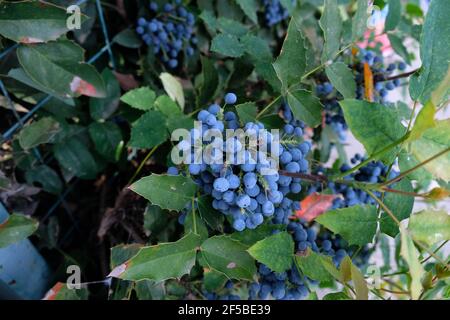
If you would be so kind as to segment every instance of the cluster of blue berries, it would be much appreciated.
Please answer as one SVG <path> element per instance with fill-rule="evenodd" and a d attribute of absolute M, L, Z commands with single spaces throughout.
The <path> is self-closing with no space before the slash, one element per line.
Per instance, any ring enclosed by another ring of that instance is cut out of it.
<path fill-rule="evenodd" d="M 225 112 L 218 104 L 211 104 L 208 109 L 199 112 L 197 118 L 202 124 L 201 131 L 195 128 L 191 130 L 190 141 L 184 140 L 177 145 L 178 149 L 186 152 L 189 159 L 187 168 L 194 181 L 200 186 L 204 194 L 211 195 L 213 199 L 212 206 L 227 217 L 235 230 L 254 229 L 263 223 L 266 218 L 270 218 L 275 224 L 287 223 L 293 210 L 300 210 L 300 203 L 285 197 L 290 193 L 295 194 L 301 191 L 301 179 L 278 174 L 278 163 L 279 169 L 292 173 L 306 173 L 310 165 L 306 159 L 312 145 L 307 141 L 300 141 L 303 134 L 300 126 L 295 128 L 287 123 L 280 138 L 265 130 L 262 123 L 247 122 L 242 128 L 236 114 L 232 111 Z M 257 137 L 258 150 L 251 150 L 252 146 L 246 142 L 242 143 L 235 135 L 225 139 L 215 137 L 213 141 L 207 143 L 198 141 L 202 136 L 206 140 L 205 136 L 212 130 L 220 133 L 222 137 L 226 137 L 225 129 L 242 129 L 247 134 L 253 132 Z M 228 93 L 225 97 L 225 105 L 231 105 L 237 102 L 237 96 L 233 93 Z M 195 154 L 195 146 L 199 143 L 206 147 L 210 147 L 209 152 L 204 152 L 200 155 Z M 169 168 L 168 174 L 178 174 L 177 168 Z M 229 157 L 236 160 L 240 158 L 238 162 L 228 161 Z M 193 163 L 193 159 L 201 160 Z"/>
<path fill-rule="evenodd" d="M 258 268 L 259 280 L 249 286 L 249 299 L 267 299 L 271 297 L 277 300 L 297 300 L 306 298 L 309 293 L 307 286 L 310 284 L 316 284 L 316 282 L 302 275 L 300 275 L 295 264 L 288 271 L 280 273 L 274 272 L 265 265 L 261 263 Z M 299 222 L 291 221 L 286 228 L 291 234 L 295 242 L 295 247 L 298 255 L 304 254 L 308 248 L 312 251 L 326 255 L 331 257 L 335 265 L 338 266 L 347 253 L 344 249 L 339 249 L 335 248 L 332 242 L 327 240 L 320 240 L 322 245 L 319 245 L 317 233 L 314 227 L 308 227 Z"/>
<path fill-rule="evenodd" d="M 283 7 L 279 0 L 263 0 L 264 10 L 264 16 L 266 24 L 266 25 L 270 27 L 277 24 L 286 19 L 290 16 L 286 8 Z"/>
<path fill-rule="evenodd" d="M 186 56 L 192 56 L 198 40 L 193 34 L 195 21 L 195 16 L 191 13 L 181 4 L 181 0 L 175 0 L 174 4 L 170 3 L 166 3 L 160 8 L 157 3 L 153 2 L 150 3 L 151 18 L 149 19 L 142 17 L 138 19 L 136 31 L 141 37 L 144 42 L 149 46 L 155 55 L 159 57 L 166 66 L 173 69 L 179 66 L 183 51 Z"/>
<path fill-rule="evenodd" d="M 356 73 L 355 78 L 357 85 L 356 99 L 364 99 L 364 93 L 365 89 L 364 84 L 364 63 L 366 63 L 370 66 L 373 75 L 374 93 L 374 100 L 381 103 L 385 101 L 389 91 L 393 90 L 401 84 L 400 79 L 395 79 L 391 81 L 386 81 L 387 78 L 398 69 L 399 71 L 403 71 L 407 68 L 405 62 L 391 63 L 386 67 L 381 56 L 377 55 L 371 51 L 365 50 L 360 50 L 358 56 L 358 61 L 352 66 Z"/>

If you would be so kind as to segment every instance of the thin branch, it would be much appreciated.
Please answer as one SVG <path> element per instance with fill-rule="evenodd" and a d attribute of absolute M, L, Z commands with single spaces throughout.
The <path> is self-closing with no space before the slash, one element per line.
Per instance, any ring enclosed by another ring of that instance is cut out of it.
<path fill-rule="evenodd" d="M 416 69 L 414 70 L 400 74 L 394 76 L 388 77 L 383 80 L 379 81 L 381 82 L 385 81 L 389 81 L 397 79 L 404 78 L 408 77 L 418 71 L 418 69 Z"/>

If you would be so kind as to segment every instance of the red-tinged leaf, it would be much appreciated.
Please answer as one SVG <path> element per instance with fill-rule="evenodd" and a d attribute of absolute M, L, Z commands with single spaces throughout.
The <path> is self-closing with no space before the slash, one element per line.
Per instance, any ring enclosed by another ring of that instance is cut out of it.
<path fill-rule="evenodd" d="M 374 92 L 373 75 L 372 71 L 368 63 L 364 63 L 364 79 L 365 95 L 365 99 L 368 101 L 373 102 L 374 100 Z"/>
<path fill-rule="evenodd" d="M 325 212 L 332 207 L 333 201 L 338 195 L 331 195 L 315 193 L 308 195 L 305 199 L 301 201 L 301 209 L 296 211 L 296 216 L 307 221 L 312 221 L 318 216 Z"/>
<path fill-rule="evenodd" d="M 64 288 L 65 284 L 66 283 L 58 282 L 47 292 L 43 299 L 44 300 L 55 300 L 58 293 Z"/>
<path fill-rule="evenodd" d="M 96 90 L 94 86 L 86 81 L 77 76 L 75 76 L 70 84 L 70 88 L 72 92 L 82 95 L 84 95 L 92 97 L 97 97 L 98 95 Z"/>
<path fill-rule="evenodd" d="M 139 87 L 139 83 L 134 77 L 132 74 L 125 74 L 114 71 L 113 72 L 114 74 L 121 87 L 124 91 L 128 91 Z"/>
<path fill-rule="evenodd" d="M 124 263 L 120 265 L 119 265 L 112 270 L 107 277 L 121 278 L 119 277 L 127 270 L 128 264 L 129 263 Z"/>

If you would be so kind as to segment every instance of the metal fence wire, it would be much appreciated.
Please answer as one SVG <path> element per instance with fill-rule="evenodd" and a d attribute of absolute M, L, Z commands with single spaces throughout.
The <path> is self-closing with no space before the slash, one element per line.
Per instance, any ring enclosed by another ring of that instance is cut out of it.
<path fill-rule="evenodd" d="M 20 116 L 14 106 L 14 104 L 9 93 L 2 80 L 0 78 L 0 91 L 5 98 L 8 105 L 17 121 L 5 131 L 2 134 L 2 141 L 4 142 L 10 140 L 17 131 L 22 128 L 27 121 L 39 110 L 52 99 L 52 95 L 48 95 L 41 100 L 23 116 Z M 88 64 L 92 64 L 107 52 L 109 56 L 109 61 L 112 69 L 115 69 L 115 63 L 111 46 L 111 42 L 109 38 L 102 5 L 100 0 L 79 0 L 73 4 L 81 7 L 89 2 L 95 2 L 98 17 L 104 38 L 104 46 L 91 57 L 87 61 Z M 69 208 L 65 202 L 65 199 L 74 188 L 78 180 L 75 179 L 63 190 L 54 203 L 43 216 L 41 220 L 43 222 L 47 220 L 51 215 L 55 213 L 58 208 L 62 207 L 73 223 L 72 227 L 67 232 L 60 241 L 64 242 L 77 227 L 77 222 L 74 218 Z M 0 59 L 2 59 L 15 50 L 20 44 L 15 44 L 0 52 Z M 38 149 L 34 147 L 33 154 L 41 164 L 46 163 L 46 160 L 42 158 Z"/>

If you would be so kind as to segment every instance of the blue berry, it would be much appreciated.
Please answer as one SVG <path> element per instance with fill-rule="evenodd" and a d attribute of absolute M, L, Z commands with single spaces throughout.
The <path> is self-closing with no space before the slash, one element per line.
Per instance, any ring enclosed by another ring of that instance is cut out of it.
<path fill-rule="evenodd" d="M 237 100 L 237 96 L 233 93 L 227 93 L 225 96 L 225 103 L 228 104 L 232 104 L 236 103 Z"/>

